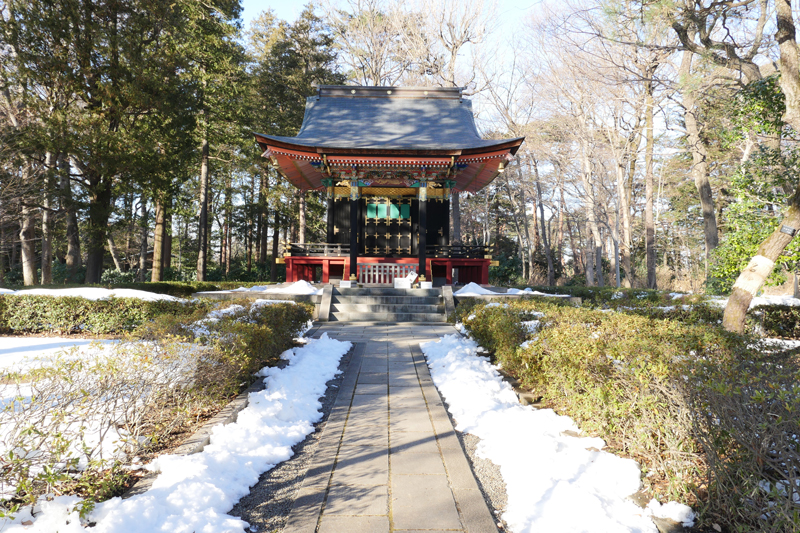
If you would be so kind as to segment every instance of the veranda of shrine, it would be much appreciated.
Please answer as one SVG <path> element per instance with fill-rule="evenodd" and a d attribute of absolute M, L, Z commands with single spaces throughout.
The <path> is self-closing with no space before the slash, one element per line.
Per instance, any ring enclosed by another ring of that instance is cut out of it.
<path fill-rule="evenodd" d="M 288 282 L 316 279 L 324 283 L 339 280 L 352 280 L 371 285 L 387 284 L 411 271 L 439 286 L 454 282 L 487 284 L 491 257 L 486 246 L 450 244 L 450 201 L 451 191 L 478 192 L 503 171 L 525 139 L 482 140 L 474 123 L 471 101 L 464 97 L 462 88 L 430 88 L 319 86 L 317 95 L 308 98 L 303 124 L 296 138 L 255 134 L 265 158 L 280 175 L 302 191 L 325 190 L 327 201 L 327 237 L 324 243 L 285 243 L 283 257 Z"/>

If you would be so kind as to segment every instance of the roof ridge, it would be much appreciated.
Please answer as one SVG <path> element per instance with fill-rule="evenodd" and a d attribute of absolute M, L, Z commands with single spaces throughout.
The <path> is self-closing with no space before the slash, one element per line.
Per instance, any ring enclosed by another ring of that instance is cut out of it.
<path fill-rule="evenodd" d="M 462 100 L 464 87 L 412 87 L 390 86 L 358 86 L 336 85 L 318 85 L 316 98 L 393 98 L 430 99 L 447 99 Z"/>

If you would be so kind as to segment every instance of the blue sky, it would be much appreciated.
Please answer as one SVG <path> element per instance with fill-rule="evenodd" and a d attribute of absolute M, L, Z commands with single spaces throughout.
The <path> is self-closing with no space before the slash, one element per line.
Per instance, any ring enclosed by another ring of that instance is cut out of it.
<path fill-rule="evenodd" d="M 272 8 L 278 17 L 289 22 L 294 21 L 301 12 L 308 0 L 285 0 L 281 1 L 269 0 L 242 0 L 244 28 L 249 27 L 249 22 L 262 11 Z M 499 15 L 498 19 L 503 30 L 509 30 L 521 23 L 535 6 L 541 3 L 541 0 L 498 0 Z"/>

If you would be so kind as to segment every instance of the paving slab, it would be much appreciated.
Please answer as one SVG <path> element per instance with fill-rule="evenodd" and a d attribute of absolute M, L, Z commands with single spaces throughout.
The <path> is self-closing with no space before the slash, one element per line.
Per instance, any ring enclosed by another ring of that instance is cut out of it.
<path fill-rule="evenodd" d="M 388 441 L 389 437 L 387 424 L 382 424 L 369 425 L 355 424 L 348 424 L 344 432 L 344 437 L 341 444 L 343 446 L 379 446 L 384 447 L 388 446 Z"/>
<path fill-rule="evenodd" d="M 493 516 L 487 507 L 444 407 L 441 397 L 432 382 L 418 342 L 456 332 L 451 326 L 359 324 L 319 324 L 312 334 L 317 337 L 326 332 L 330 337 L 353 339 L 356 347 L 311 465 L 285 529 L 285 533 L 402 533 L 442 531 L 469 533 L 497 533 Z"/>
<path fill-rule="evenodd" d="M 319 533 L 389 533 L 390 526 L 388 517 L 364 516 L 324 516 L 320 525 Z"/>
<path fill-rule="evenodd" d="M 367 383 L 372 384 L 381 384 L 388 385 L 389 381 L 389 372 L 361 372 L 358 377 L 358 384 L 363 384 Z"/>
<path fill-rule="evenodd" d="M 375 515 L 388 516 L 389 509 L 388 504 L 388 490 L 385 484 L 373 486 L 354 486 L 338 484 L 333 484 L 330 488 L 325 506 L 324 515 Z"/>
<path fill-rule="evenodd" d="M 445 475 L 446 473 L 441 456 L 438 452 L 413 452 L 400 450 L 394 451 L 390 454 L 390 463 L 392 475 Z"/>
<path fill-rule="evenodd" d="M 394 527 L 398 529 L 440 529 L 463 530 L 452 492 L 449 486 L 447 476 L 443 475 L 429 475 L 425 476 L 409 475 L 393 475 L 391 482 L 391 502 Z"/>
<path fill-rule="evenodd" d="M 388 388 L 386 384 L 363 383 L 359 383 L 356 387 L 355 394 L 382 395 L 386 395 L 388 391 L 387 390 Z"/>
<path fill-rule="evenodd" d="M 369 446 L 341 446 L 338 455 L 331 482 L 349 485 L 374 486 L 387 484 L 389 477 L 388 446 L 387 447 Z"/>
<path fill-rule="evenodd" d="M 432 431 L 428 432 L 410 432 L 392 431 L 390 434 L 390 447 L 392 452 L 400 451 L 414 453 L 439 453 L 436 437 Z"/>

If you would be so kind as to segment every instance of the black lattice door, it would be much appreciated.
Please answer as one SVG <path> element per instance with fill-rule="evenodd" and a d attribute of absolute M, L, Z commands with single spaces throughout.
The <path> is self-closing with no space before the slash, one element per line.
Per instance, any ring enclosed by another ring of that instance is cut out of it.
<path fill-rule="evenodd" d="M 363 222 L 365 230 L 365 249 L 364 254 L 368 256 L 402 256 L 411 254 L 411 200 L 368 197 L 365 201 L 364 217 Z"/>

